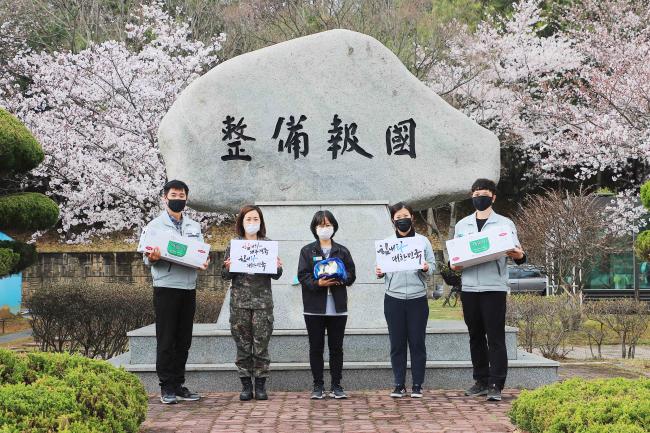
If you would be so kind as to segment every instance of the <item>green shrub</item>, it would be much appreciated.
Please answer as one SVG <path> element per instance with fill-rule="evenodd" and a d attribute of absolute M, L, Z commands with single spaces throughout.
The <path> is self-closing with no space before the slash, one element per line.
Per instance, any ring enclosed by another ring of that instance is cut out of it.
<path fill-rule="evenodd" d="M 647 230 L 640 233 L 636 239 L 635 244 L 635 252 L 639 258 L 645 261 L 649 259 L 650 255 L 650 230 Z"/>
<path fill-rule="evenodd" d="M 593 380 L 573 379 L 539 388 L 533 391 L 523 391 L 514 403 L 509 413 L 510 420 L 521 429 L 531 433 L 603 433 L 607 432 L 626 433 L 647 433 L 650 426 L 650 379 L 644 378 L 635 380 L 619 378 Z"/>
<path fill-rule="evenodd" d="M 640 195 L 641 201 L 643 205 L 645 208 L 650 210 L 650 181 L 647 181 L 641 186 L 640 191 Z"/>
<path fill-rule="evenodd" d="M 59 214 L 59 209 L 57 204 L 49 198 L 42 194 L 29 192 L 12 194 L 0 197 L 0 229 L 10 228 L 16 230 L 36 230 L 45 229 L 52 226 L 57 222 Z"/>
<path fill-rule="evenodd" d="M 40 145 L 28 129 L 16 118 L 6 111 L 0 108 L 0 181 L 6 177 L 19 173 L 25 173 L 38 166 L 44 160 L 44 154 Z M 31 192 L 22 192 L 8 195 L 0 196 L 0 230 L 41 230 L 51 227 L 58 221 L 59 213 L 58 205 L 54 201 L 42 194 Z M 36 253 L 34 248 L 22 243 L 12 242 L 0 246 L 0 277 L 19 272 L 34 262 Z"/>
<path fill-rule="evenodd" d="M 135 375 L 116 368 L 105 362 L 93 360 L 76 355 L 34 352 L 26 355 L 20 355 L 0 349 L 0 432 L 44 432 L 93 433 L 97 432 L 124 433 L 137 432 L 146 415 L 147 405 L 147 396 L 143 386 Z"/>
<path fill-rule="evenodd" d="M 20 260 L 20 256 L 10 249 L 6 248 L 0 248 L 0 276 L 9 275 L 16 266 Z"/>
<path fill-rule="evenodd" d="M 0 249 L 8 249 L 19 255 L 19 260 L 8 273 L 11 274 L 15 274 L 20 272 L 37 261 L 37 254 L 35 246 L 21 242 L 4 240 L 5 241 L 0 241 Z M 0 275 L 4 275 L 1 271 Z"/>
<path fill-rule="evenodd" d="M 37 167 L 44 160 L 44 154 L 40 145 L 28 129 L 16 118 L 6 111 L 0 108 L 0 173 L 25 172 Z"/>
<path fill-rule="evenodd" d="M 32 318 L 32 328 L 35 339 L 39 342 L 41 350 L 63 352 L 61 351 L 80 352 L 86 356 L 107 359 L 127 351 L 127 332 L 154 323 L 153 292 L 152 286 L 147 286 L 118 283 L 92 284 L 80 279 L 68 283 L 49 286 L 35 289 L 25 301 L 25 306 L 30 310 Z M 200 290 L 197 294 L 197 309 L 194 322 L 201 323 L 215 323 L 221 307 L 223 293 L 214 291 Z"/>

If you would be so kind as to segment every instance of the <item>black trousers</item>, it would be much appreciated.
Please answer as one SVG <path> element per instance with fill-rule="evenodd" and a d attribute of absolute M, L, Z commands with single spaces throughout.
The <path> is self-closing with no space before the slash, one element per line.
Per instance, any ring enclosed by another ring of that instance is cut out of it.
<path fill-rule="evenodd" d="M 470 347 L 473 369 L 473 379 L 489 385 L 496 385 L 502 390 L 506 380 L 508 365 L 507 349 L 505 339 L 506 292 L 490 291 L 488 292 L 461 292 L 461 297 L 464 319 L 469 331 Z"/>
<path fill-rule="evenodd" d="M 185 368 L 192 339 L 193 322 L 196 306 L 196 291 L 161 287 L 154 287 L 154 304 L 157 348 L 156 369 L 161 388 L 165 390 L 172 390 L 185 382 Z"/>
<path fill-rule="evenodd" d="M 323 377 L 324 363 L 323 354 L 324 350 L 325 332 L 327 329 L 327 337 L 329 353 L 329 362 L 331 378 L 331 385 L 340 385 L 342 380 L 343 358 L 343 344 L 345 329 L 347 321 L 347 316 L 304 315 L 309 341 L 309 353 L 310 365 L 313 377 L 314 384 L 324 385 Z"/>
<path fill-rule="evenodd" d="M 391 363 L 395 381 L 395 385 L 405 385 L 407 366 L 407 348 L 410 352 L 411 360 L 411 371 L 413 384 L 423 385 L 425 376 L 426 362 L 426 328 L 429 312 L 428 300 L 426 296 L 409 300 L 398 299 L 385 294 L 384 305 L 384 311 L 389 333 Z"/>

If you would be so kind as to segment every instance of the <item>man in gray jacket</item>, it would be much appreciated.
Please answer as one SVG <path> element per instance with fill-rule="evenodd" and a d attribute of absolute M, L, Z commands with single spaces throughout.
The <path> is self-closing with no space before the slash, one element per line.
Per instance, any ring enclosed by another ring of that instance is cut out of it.
<path fill-rule="evenodd" d="M 487 395 L 488 401 L 501 401 L 501 395 L 506 379 L 508 363 L 505 336 L 506 299 L 508 291 L 508 282 L 507 257 L 511 257 L 517 265 L 526 263 L 526 257 L 518 241 L 516 228 L 511 220 L 494 212 L 492 206 L 496 198 L 496 183 L 487 179 L 477 179 L 471 187 L 472 199 L 476 212 L 459 221 L 455 227 L 455 238 L 469 235 L 496 227 L 508 227 L 514 237 L 517 247 L 498 259 L 468 267 L 462 270 L 462 288 L 461 297 L 464 319 L 469 331 L 471 354 L 475 384 L 464 393 L 469 396 L 478 396 Z M 461 270 L 462 267 L 451 265 L 452 270 Z"/>
<path fill-rule="evenodd" d="M 200 396 L 184 387 L 185 377 L 185 367 L 192 338 L 193 323 L 196 305 L 196 289 L 197 269 L 161 260 L 161 252 L 157 247 L 153 252 L 144 254 L 144 263 L 152 269 L 157 348 L 156 369 L 161 388 L 161 403 L 166 404 L 174 404 L 181 400 L 198 401 Z M 163 190 L 163 199 L 166 209 L 156 218 L 149 223 L 145 229 L 154 228 L 160 231 L 170 231 L 189 238 L 203 241 L 200 224 L 182 213 L 185 207 L 189 190 L 185 182 L 173 180 L 166 183 Z M 202 270 L 207 269 L 209 260 L 203 265 Z"/>

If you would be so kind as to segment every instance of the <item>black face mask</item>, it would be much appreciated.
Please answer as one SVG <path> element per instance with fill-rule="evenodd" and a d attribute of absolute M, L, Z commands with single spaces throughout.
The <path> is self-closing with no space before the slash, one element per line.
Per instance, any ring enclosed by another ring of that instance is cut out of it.
<path fill-rule="evenodd" d="M 396 226 L 398 230 L 404 233 L 410 232 L 412 225 L 412 219 L 410 218 L 403 218 L 395 221 L 395 226 Z"/>
<path fill-rule="evenodd" d="M 473 197 L 472 200 L 474 206 L 476 210 L 481 211 L 483 211 L 489 208 L 492 204 L 492 197 L 486 196 L 479 196 L 477 197 Z"/>
<path fill-rule="evenodd" d="M 168 206 L 170 210 L 177 213 L 183 211 L 186 205 L 186 200 L 174 199 L 169 199 L 168 202 Z"/>

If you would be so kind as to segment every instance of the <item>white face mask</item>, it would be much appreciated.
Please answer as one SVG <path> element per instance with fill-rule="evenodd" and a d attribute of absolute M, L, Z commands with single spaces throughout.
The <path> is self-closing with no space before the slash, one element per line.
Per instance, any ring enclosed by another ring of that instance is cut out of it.
<path fill-rule="evenodd" d="M 331 238 L 333 236 L 334 232 L 334 228 L 330 226 L 331 227 L 317 227 L 316 231 L 319 238 L 319 239 L 323 240 L 327 240 Z"/>
<path fill-rule="evenodd" d="M 250 235 L 258 233 L 260 229 L 260 224 L 248 224 L 250 225 L 245 225 L 244 228 L 245 232 Z"/>

